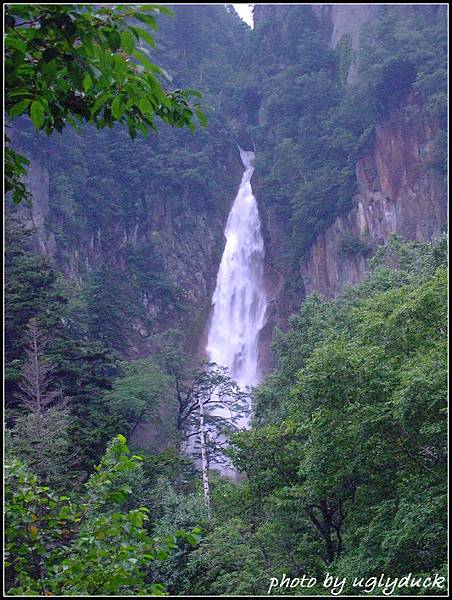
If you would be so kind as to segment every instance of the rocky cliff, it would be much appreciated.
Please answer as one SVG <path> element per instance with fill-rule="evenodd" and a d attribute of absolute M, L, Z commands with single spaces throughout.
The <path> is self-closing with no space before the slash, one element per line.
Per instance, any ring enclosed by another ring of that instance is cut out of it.
<path fill-rule="evenodd" d="M 256 166 L 253 182 L 262 218 L 266 250 L 265 276 L 269 300 L 268 324 L 261 336 L 263 363 L 270 366 L 268 351 L 273 325 L 283 326 L 306 294 L 315 291 L 329 297 L 362 278 L 373 250 L 394 232 L 411 239 L 427 239 L 441 232 L 446 222 L 445 191 L 437 166 L 438 123 L 426 114 L 410 95 L 390 115 L 378 119 L 373 147 L 358 155 L 334 145 L 335 134 L 347 141 L 350 129 L 315 129 L 320 116 L 325 124 L 332 109 L 351 123 L 352 116 L 324 99 L 343 94 L 357 80 L 357 50 L 363 25 L 378 21 L 382 5 L 255 5 L 255 32 L 240 29 L 230 12 L 210 14 L 210 7 L 183 9 L 161 41 L 162 57 L 168 57 L 171 71 L 180 67 L 193 73 L 196 86 L 210 90 L 209 101 L 218 106 L 205 136 L 182 137 L 166 130 L 159 140 L 132 142 L 117 132 L 85 133 L 82 143 L 69 133 L 46 143 L 29 131 L 23 152 L 32 158 L 29 182 L 35 201 L 32 209 L 21 209 L 36 226 L 36 250 L 49 254 L 74 285 L 81 286 L 91 274 L 108 265 L 120 274 L 129 304 L 128 355 L 147 356 L 150 348 L 150 331 L 181 325 L 196 352 L 209 316 L 211 298 L 224 243 L 223 231 L 228 212 L 238 187 L 242 169 L 234 139 L 247 146 L 255 143 L 257 161 L 266 153 L 264 162 Z M 356 170 L 356 190 L 349 193 L 345 184 L 335 196 L 336 172 L 340 178 L 347 169 L 351 178 Z M 421 8 L 424 19 L 434 21 L 442 9 L 439 5 Z M 399 19 L 418 9 L 408 6 L 399 6 Z M 225 27 L 217 21 L 220 15 L 232 30 L 221 42 Z M 327 130 L 329 142 L 322 145 L 320 138 Z M 234 40 L 233 52 L 221 54 Z M 219 31 L 211 34 L 216 22 Z"/>
<path fill-rule="evenodd" d="M 374 149 L 358 162 L 356 168 L 358 191 L 354 199 L 354 208 L 346 214 L 337 218 L 333 224 L 320 234 L 302 261 L 300 269 L 306 293 L 316 292 L 328 297 L 336 296 L 344 286 L 350 286 L 360 281 L 366 272 L 369 258 L 377 246 L 385 243 L 392 232 L 397 233 L 406 239 L 422 241 L 440 235 L 447 227 L 447 197 L 444 182 L 438 167 L 438 124 L 416 111 L 414 116 L 408 116 L 413 106 L 409 104 L 394 113 L 389 119 L 377 124 Z"/>
<path fill-rule="evenodd" d="M 367 269 L 368 261 L 377 246 L 385 243 L 392 231 L 412 240 L 426 240 L 440 234 L 447 226 L 446 191 L 441 170 L 441 136 L 445 135 L 444 126 L 424 108 L 425 97 L 414 93 L 409 82 L 404 90 L 401 80 L 414 61 L 419 74 L 425 73 L 426 66 L 411 53 L 406 64 L 394 52 L 387 58 L 388 72 L 381 71 L 369 89 L 381 94 L 376 103 L 387 102 L 388 109 L 377 114 L 377 122 L 373 124 L 374 140 L 373 146 L 354 159 L 355 192 L 349 195 L 350 209 L 338 209 L 339 214 L 332 221 L 324 217 L 324 225 L 297 260 L 296 274 L 282 262 L 286 239 L 306 236 L 310 223 L 326 212 L 321 206 L 314 206 L 291 232 L 287 215 L 293 220 L 294 197 L 299 206 L 304 200 L 294 181 L 298 178 L 302 184 L 306 161 L 304 152 L 305 142 L 284 155 L 284 163 L 279 188 L 290 187 L 290 201 L 284 206 L 265 197 L 265 189 L 261 194 L 271 296 L 271 320 L 282 326 L 288 314 L 295 309 L 304 295 L 314 292 L 330 297 L 337 295 L 344 286 L 352 285 L 361 280 Z M 359 79 L 358 66 L 359 52 L 363 32 L 383 19 L 402 22 L 411 19 L 419 44 L 429 45 L 436 40 L 424 31 L 446 20 L 446 8 L 440 5 L 402 5 L 393 7 L 391 15 L 386 14 L 384 5 L 311 5 L 318 24 L 314 25 L 307 6 L 301 14 L 295 6 L 285 6 L 286 15 L 282 18 L 275 5 L 256 5 L 253 11 L 257 29 L 265 30 L 267 36 L 273 36 L 273 46 L 293 43 L 297 38 L 294 28 L 299 28 L 298 39 L 302 40 L 303 26 L 311 22 L 311 30 L 330 47 L 337 74 L 344 88 L 364 87 Z M 295 140 L 299 139 L 303 120 L 298 120 L 298 129 L 278 128 L 280 119 L 274 121 L 267 128 L 267 137 L 276 149 L 275 162 L 286 137 Z M 303 74 L 306 68 L 301 55 L 284 67 L 293 71 L 294 84 L 309 76 Z M 293 102 L 287 106 L 297 120 L 303 115 L 303 98 L 298 98 L 294 92 Z M 399 60 L 401 65 L 398 75 L 389 80 L 390 66 Z M 319 156 L 327 155 L 320 136 L 315 143 Z M 292 290 L 290 284 L 299 274 L 303 284 Z M 321 188 L 318 192 L 318 205 L 325 203 Z M 280 101 L 275 112 L 280 114 L 286 107 Z M 318 71 L 318 79 L 330 68 L 326 59 L 323 73 Z M 388 25 L 381 27 L 382 34 L 387 35 Z M 391 44 L 389 35 L 381 46 Z M 276 132 L 282 137 L 275 142 Z M 430 45 L 425 56 L 433 49 Z M 440 76 L 435 74 L 437 84 Z M 380 49 L 380 58 L 385 54 Z"/>
<path fill-rule="evenodd" d="M 347 83 L 353 83 L 358 77 L 358 65 L 357 56 L 360 44 L 360 40 L 364 25 L 377 21 L 384 9 L 384 4 L 336 4 L 332 5 L 325 4 L 321 5 L 312 5 L 313 12 L 321 19 L 327 22 L 330 29 L 330 47 L 334 49 L 342 42 L 346 41 L 350 46 L 351 53 L 347 76 Z M 439 17 L 446 19 L 446 6 L 437 4 L 417 6 L 415 4 L 395 5 L 395 14 L 397 18 L 405 19 L 417 13 L 421 13 L 421 18 L 430 23 Z"/>
<path fill-rule="evenodd" d="M 147 356 L 151 347 L 150 333 L 180 326 L 188 335 L 189 350 L 195 352 L 209 315 L 211 299 L 215 284 L 217 270 L 224 246 L 223 232 L 229 209 L 240 181 L 242 168 L 237 148 L 226 139 L 218 144 L 218 168 L 211 177 L 220 193 L 207 204 L 197 201 L 197 190 L 195 185 L 184 185 L 177 200 L 163 189 L 156 197 L 152 192 L 152 172 L 148 173 L 148 189 L 143 190 L 141 210 L 133 217 L 116 214 L 115 218 L 102 219 L 91 216 L 91 220 L 77 230 L 75 223 L 75 209 L 67 207 L 54 185 L 61 173 L 42 157 L 26 152 L 31 159 L 27 183 L 33 198 L 32 205 L 19 207 L 23 220 L 35 230 L 33 241 L 36 251 L 51 256 L 64 275 L 77 287 L 82 287 L 91 274 L 105 267 L 114 269 L 120 275 L 130 302 L 130 318 L 126 352 L 131 357 Z M 118 190 L 116 199 L 119 205 L 132 207 L 136 200 L 133 191 Z M 105 190 L 99 190 L 99 208 L 103 211 L 102 201 L 111 209 Z M 91 160 L 101 162 L 102 157 L 95 154 Z M 71 142 L 63 139 L 61 144 L 65 147 Z"/>
<path fill-rule="evenodd" d="M 408 106 L 392 115 L 390 119 L 377 125 L 375 145 L 372 152 L 356 164 L 356 176 L 358 183 L 358 192 L 354 199 L 355 207 L 347 214 L 337 218 L 333 225 L 320 234 L 300 266 L 307 293 L 318 292 L 326 296 L 335 296 L 344 287 L 359 282 L 366 271 L 368 259 L 375 247 L 385 243 L 392 232 L 396 232 L 406 239 L 426 240 L 439 235 L 445 228 L 447 219 L 445 186 L 440 175 L 435 167 L 437 148 L 438 125 L 427 120 L 418 114 L 418 118 L 407 118 Z"/>

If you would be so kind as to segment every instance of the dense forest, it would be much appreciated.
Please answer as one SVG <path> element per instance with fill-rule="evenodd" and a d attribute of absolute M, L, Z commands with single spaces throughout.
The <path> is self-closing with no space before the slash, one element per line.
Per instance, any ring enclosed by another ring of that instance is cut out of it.
<path fill-rule="evenodd" d="M 405 148 L 407 171 L 414 182 L 407 220 L 425 226 L 412 197 L 424 193 L 420 181 L 433 181 L 430 203 L 444 204 L 447 167 L 447 30 L 444 6 L 384 6 L 360 27 L 359 44 L 347 31 L 332 45 L 335 24 L 328 5 L 255 5 L 253 29 L 246 26 L 231 5 L 11 5 L 5 11 L 6 206 L 5 211 L 5 590 L 8 595 L 443 595 L 447 594 L 447 235 L 440 217 L 421 236 L 394 226 L 383 240 L 368 227 L 364 236 L 342 230 L 337 258 L 362 260 L 366 272 L 359 282 L 328 296 L 307 292 L 301 265 L 321 236 L 357 208 L 359 160 L 368 165 L 384 123 L 429 134 L 418 148 L 418 163 Z M 259 386 L 240 390 L 226 366 L 213 364 L 204 350 L 213 292 L 224 245 L 223 232 L 243 170 L 236 146 L 256 151 L 252 183 L 259 207 L 266 253 L 265 274 L 278 273 L 281 290 L 269 300 L 267 334 L 261 336 L 263 375 Z M 228 406 L 230 420 L 214 412 L 219 404 Z M 234 477 L 221 475 L 224 462 L 234 467 Z M 246 430 L 236 425 L 247 412 L 250 420 Z M 377 198 L 377 174 L 372 174 L 372 192 Z M 397 190 L 408 184 L 400 172 Z"/>

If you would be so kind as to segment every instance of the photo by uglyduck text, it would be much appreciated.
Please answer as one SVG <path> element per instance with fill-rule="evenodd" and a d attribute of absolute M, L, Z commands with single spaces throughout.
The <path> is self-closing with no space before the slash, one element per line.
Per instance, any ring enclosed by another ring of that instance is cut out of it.
<path fill-rule="evenodd" d="M 282 588 L 288 589 L 301 588 L 309 589 L 320 586 L 326 589 L 333 595 L 340 595 L 348 588 L 360 589 L 365 593 L 371 594 L 376 593 L 386 595 L 390 595 L 410 589 L 415 590 L 445 590 L 446 586 L 445 581 L 446 578 L 437 574 L 430 576 L 418 576 L 410 573 L 401 577 L 391 577 L 384 574 L 367 578 L 363 577 L 359 577 L 351 578 L 336 576 L 326 573 L 323 579 L 320 579 L 306 575 L 299 577 L 290 577 L 284 574 L 280 578 L 274 577 L 270 578 L 269 585 L 267 593 L 269 594 L 275 591 L 280 592 Z"/>

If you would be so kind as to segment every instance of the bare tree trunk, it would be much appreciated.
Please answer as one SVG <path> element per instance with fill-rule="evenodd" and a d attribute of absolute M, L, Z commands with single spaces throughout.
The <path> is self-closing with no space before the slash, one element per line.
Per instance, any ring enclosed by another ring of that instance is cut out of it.
<path fill-rule="evenodd" d="M 206 438 L 204 424 L 204 403 L 202 399 L 200 399 L 199 406 L 200 441 L 201 453 L 202 473 L 203 481 L 204 497 L 208 515 L 210 518 L 210 495 L 208 473 L 208 465 L 206 445 Z"/>
<path fill-rule="evenodd" d="M 34 385 L 35 397 L 35 404 L 36 426 L 38 438 L 41 439 L 42 435 L 42 396 L 41 389 L 39 357 L 40 349 L 38 346 L 38 341 L 39 331 L 37 328 L 35 319 L 30 324 L 30 333 L 31 337 L 30 344 L 30 359 L 32 363 L 32 370 L 30 374 Z"/>

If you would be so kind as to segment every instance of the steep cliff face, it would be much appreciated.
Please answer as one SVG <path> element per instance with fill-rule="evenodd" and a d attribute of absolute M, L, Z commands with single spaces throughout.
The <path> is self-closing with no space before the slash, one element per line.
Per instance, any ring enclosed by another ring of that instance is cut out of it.
<path fill-rule="evenodd" d="M 353 285 L 362 279 L 375 248 L 386 242 L 392 231 L 407 239 L 424 240 L 440 234 L 446 227 L 446 192 L 440 165 L 444 151 L 438 139 L 446 133 L 442 117 L 432 116 L 430 98 L 434 103 L 444 94 L 441 68 L 431 59 L 432 51 L 443 52 L 442 31 L 446 15 L 445 6 L 397 5 L 338 5 L 286 6 L 282 14 L 275 5 L 255 5 L 256 32 L 264 32 L 263 52 L 267 52 L 275 95 L 263 98 L 258 115 L 271 114 L 271 118 L 258 123 L 265 132 L 259 143 L 272 148 L 272 155 L 266 157 L 265 170 L 257 168 L 257 195 L 261 200 L 269 273 L 277 275 L 278 286 L 272 285 L 272 321 L 280 326 L 307 293 L 317 292 L 329 297 L 337 295 L 344 286 Z M 316 121 L 328 122 L 322 98 L 342 94 L 344 106 L 333 115 L 337 126 L 316 129 Z M 359 119 L 347 129 L 363 106 L 363 114 L 367 122 L 360 131 L 374 132 L 360 148 L 360 136 L 353 137 L 360 126 Z M 371 58 L 360 49 L 362 40 L 375 50 Z M 328 79 L 324 94 L 313 93 L 316 85 Z M 280 49 L 297 45 L 304 50 L 292 55 Z M 289 237 L 296 267 L 287 262 Z M 361 94 L 361 101 L 352 108 L 353 93 Z M 351 183 L 349 190 L 342 183 L 346 176 Z M 308 107 L 313 107 L 309 118 L 304 117 Z M 283 77 L 283 65 L 291 80 Z M 276 54 L 273 63 L 269 47 Z M 302 284 L 293 287 L 298 277 Z M 334 192 L 334 178 L 339 186 Z"/>
<path fill-rule="evenodd" d="M 377 20 L 384 10 L 384 4 L 341 4 L 325 5 L 312 5 L 313 12 L 321 19 L 329 23 L 331 33 L 330 40 L 330 47 L 334 49 L 342 42 L 346 42 L 350 48 L 350 53 L 347 76 L 348 84 L 355 82 L 358 76 L 358 66 L 357 55 L 359 48 L 362 31 L 364 26 Z M 421 14 L 424 20 L 431 23 L 440 16 L 446 19 L 446 6 L 437 4 L 417 6 L 413 4 L 395 5 L 395 15 L 401 19 L 405 19 L 417 13 Z"/>
<path fill-rule="evenodd" d="M 110 266 L 123 278 L 130 304 L 128 350 L 131 357 L 149 354 L 151 331 L 180 325 L 187 333 L 196 353 L 209 316 L 211 297 L 224 244 L 223 229 L 243 171 L 234 139 L 246 147 L 256 146 L 256 170 L 252 181 L 261 214 L 266 251 L 265 279 L 269 298 L 268 323 L 261 336 L 263 363 L 271 365 L 268 353 L 273 325 L 283 326 L 307 293 L 316 291 L 330 297 L 362 278 L 375 246 L 385 242 L 392 230 L 412 239 L 426 239 L 441 232 L 446 220 L 444 187 L 435 166 L 438 124 L 410 100 L 408 106 L 414 117 L 402 107 L 376 125 L 375 143 L 371 152 L 354 143 L 366 126 L 343 99 L 356 80 L 358 46 L 364 24 L 378 22 L 381 5 L 255 5 L 255 31 L 244 31 L 222 7 L 181 7 L 176 20 L 162 29 L 161 58 L 169 61 L 169 72 L 193 73 L 177 83 L 208 90 L 207 100 L 216 108 L 204 138 L 200 132 L 191 140 L 166 130 L 159 140 L 131 145 L 126 135 L 103 131 L 99 137 L 87 133 L 83 143 L 65 135 L 61 143 L 53 138 L 48 148 L 29 132 L 25 153 L 32 158 L 29 182 L 35 201 L 32 209 L 21 209 L 36 226 L 36 249 L 52 256 L 68 278 L 79 286 L 103 266 Z M 440 7 L 422 7 L 422 18 L 435 20 Z M 418 8 L 399 6 L 398 19 Z M 376 88 L 384 79 L 372 83 Z"/>
<path fill-rule="evenodd" d="M 377 19 L 381 11 L 381 5 L 364 4 L 336 5 L 323 4 L 319 5 L 311 5 L 311 9 L 316 16 L 329 29 L 329 44 L 332 49 L 336 48 L 339 43 L 346 38 L 351 50 L 350 62 L 348 66 L 348 81 L 351 82 L 356 78 L 356 72 L 357 66 L 355 58 L 356 53 L 359 47 L 360 37 L 363 25 Z M 253 15 L 255 23 L 269 22 L 274 21 L 280 11 L 280 7 L 276 5 L 265 5 L 261 4 L 254 7 Z"/>
<path fill-rule="evenodd" d="M 56 251 L 55 238 L 45 230 L 45 220 L 49 210 L 49 172 L 47 168 L 38 161 L 32 158 L 28 167 L 28 174 L 24 181 L 33 199 L 31 206 L 25 205 L 20 206 L 18 210 L 24 222 L 29 228 L 33 228 L 36 231 L 33 237 L 34 251 L 53 256 L 54 256 Z"/>
<path fill-rule="evenodd" d="M 202 91 L 208 128 L 198 127 L 196 134 L 159 124 L 159 134 L 131 141 L 124 128 L 116 127 L 99 131 L 85 126 L 80 136 L 68 127 L 59 135 L 44 136 L 36 133 L 25 118 L 14 121 L 13 143 L 31 162 L 27 183 L 34 198 L 33 207 L 19 207 L 22 218 L 35 227 L 34 250 L 51 256 L 86 306 L 96 306 L 96 293 L 103 302 L 98 321 L 100 335 L 102 321 L 114 316 L 126 332 L 113 341 L 115 349 L 133 357 L 149 355 L 152 334 L 164 329 L 180 327 L 186 332 L 188 350 L 195 352 L 208 315 L 218 267 L 224 244 L 223 231 L 228 212 L 241 178 L 242 167 L 230 124 L 236 117 L 236 106 L 226 93 L 233 69 L 240 57 L 243 36 L 247 29 L 230 6 L 174 6 L 174 16 L 160 15 L 158 31 L 151 31 L 157 43 L 151 58 L 169 74 L 172 83 L 165 82 L 165 88 L 194 88 Z"/>
<path fill-rule="evenodd" d="M 188 335 L 189 349 L 194 352 L 207 320 L 218 267 L 224 245 L 223 231 L 229 209 L 241 176 L 241 165 L 237 148 L 223 140 L 218 149 L 221 164 L 212 176 L 221 192 L 209 205 L 197 202 L 195 187 L 186 186 L 183 193 L 185 197 L 176 199 L 166 192 L 159 193 L 158 200 L 149 192 L 143 194 L 141 211 L 134 218 L 119 216 L 87 225 L 76 231 L 73 218 L 59 194 L 55 195 L 52 182 L 60 175 L 36 156 L 31 155 L 27 185 L 33 196 L 33 205 L 19 207 L 22 220 L 35 230 L 33 241 L 35 251 L 51 256 L 64 275 L 77 287 L 82 287 L 91 274 L 104 267 L 112 268 L 121 275 L 131 306 L 126 353 L 131 357 L 147 356 L 151 347 L 150 333 L 180 326 Z M 136 202 L 133 193 L 118 192 L 118 203 L 127 207 Z M 108 199 L 100 196 L 98 201 L 108 203 Z M 62 210 L 56 215 L 55 205 Z M 183 211 L 178 203 L 183 203 Z"/>
<path fill-rule="evenodd" d="M 348 71 L 346 75 L 348 84 L 354 82 L 357 76 L 357 63 L 356 56 L 359 46 L 362 27 L 366 24 L 378 18 L 381 6 L 368 4 L 369 5 L 350 5 L 314 6 L 314 11 L 320 16 L 326 17 L 331 23 L 331 35 L 330 44 L 331 48 L 335 48 L 343 41 L 349 45 L 350 56 L 349 58 Z"/>
<path fill-rule="evenodd" d="M 321 233 L 300 266 L 306 293 L 317 292 L 328 297 L 335 296 L 345 286 L 353 285 L 361 280 L 366 271 L 368 260 L 376 246 L 385 243 L 393 231 L 407 239 L 426 240 L 438 235 L 444 230 L 447 222 L 447 203 L 445 186 L 436 167 L 438 124 L 428 120 L 418 113 L 417 118 L 406 118 L 407 108 L 395 112 L 390 119 L 377 125 L 375 146 L 370 154 L 358 162 L 356 168 L 358 191 L 354 199 L 355 207 L 347 214 L 337 218 L 333 225 Z"/>

